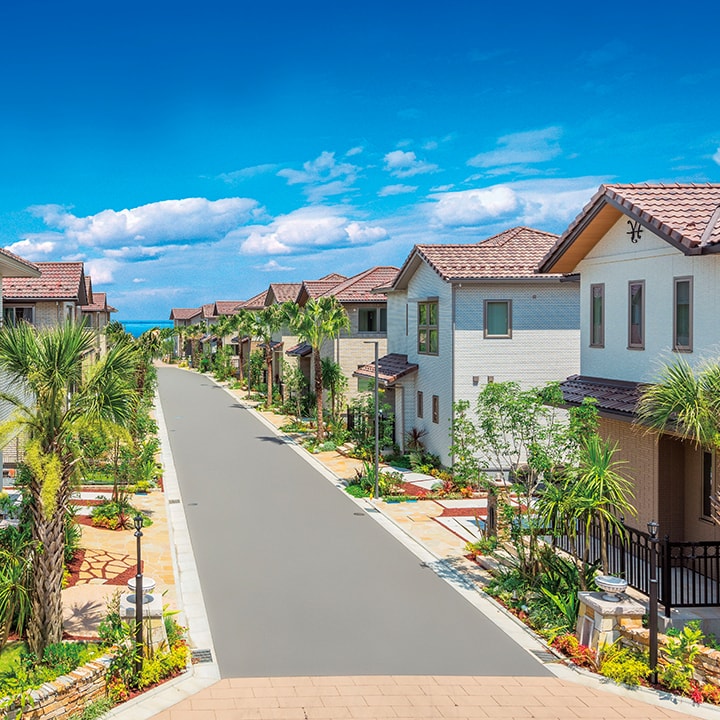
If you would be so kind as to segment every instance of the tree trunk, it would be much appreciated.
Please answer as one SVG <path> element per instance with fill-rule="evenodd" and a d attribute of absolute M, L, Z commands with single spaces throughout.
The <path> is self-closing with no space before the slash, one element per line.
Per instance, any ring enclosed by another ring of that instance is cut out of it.
<path fill-rule="evenodd" d="M 40 659 L 47 645 L 62 641 L 62 583 L 64 564 L 64 504 L 58 506 L 52 518 L 47 521 L 35 502 L 33 509 L 33 538 L 38 544 L 38 550 L 34 553 L 32 577 L 30 619 L 28 627 L 27 639 L 30 650 Z"/>
<path fill-rule="evenodd" d="M 266 348 L 266 357 L 267 403 L 268 410 L 272 404 L 272 388 L 273 390 L 272 363 L 273 357 L 272 348 Z"/>
<path fill-rule="evenodd" d="M 315 375 L 314 382 L 316 397 L 317 429 L 316 437 L 317 443 L 322 443 L 324 439 L 323 404 L 323 393 L 322 370 L 320 352 L 319 348 L 313 350 L 314 373 Z"/>

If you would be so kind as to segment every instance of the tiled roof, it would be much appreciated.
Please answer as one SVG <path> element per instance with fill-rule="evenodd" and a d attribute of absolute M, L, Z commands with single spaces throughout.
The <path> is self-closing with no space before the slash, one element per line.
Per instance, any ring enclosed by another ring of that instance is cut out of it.
<path fill-rule="evenodd" d="M 304 342 L 293 346 L 286 351 L 287 356 L 288 355 L 300 357 L 306 357 L 312 353 L 312 347 L 309 343 Z"/>
<path fill-rule="evenodd" d="M 338 273 L 331 273 L 318 279 L 321 281 L 334 282 L 341 282 L 347 279 L 347 276 L 342 275 Z"/>
<path fill-rule="evenodd" d="M 82 312 L 108 312 L 106 298 L 106 293 L 97 291 L 92 294 L 92 303 L 81 307 Z"/>
<path fill-rule="evenodd" d="M 335 279 L 320 279 L 322 280 L 309 281 L 305 281 L 302 283 L 301 290 L 298 295 L 302 294 L 308 298 L 316 299 L 321 296 L 326 294 L 341 282 Z M 347 279 L 348 278 L 344 278 L 343 281 Z"/>
<path fill-rule="evenodd" d="M 325 296 L 332 296 L 342 303 L 358 303 L 369 302 L 376 303 L 386 301 L 386 295 L 372 293 L 373 289 L 391 284 L 397 275 L 399 268 L 391 266 L 376 266 L 360 273 L 338 284 L 321 294 Z"/>
<path fill-rule="evenodd" d="M 201 312 L 200 308 L 171 308 L 170 319 L 173 320 L 190 320 L 198 316 Z"/>
<path fill-rule="evenodd" d="M 267 289 L 239 305 L 239 308 L 250 310 L 260 310 L 265 306 L 265 302 L 267 295 L 268 290 Z"/>
<path fill-rule="evenodd" d="M 85 278 L 85 286 L 87 303 L 90 305 L 94 302 L 93 296 L 92 285 L 91 277 L 86 275 Z"/>
<path fill-rule="evenodd" d="M 215 307 L 215 303 L 202 304 L 201 308 L 202 318 L 210 320 L 216 317 L 214 313 Z"/>
<path fill-rule="evenodd" d="M 454 244 L 416 245 L 411 252 L 397 276 L 395 286 L 400 281 L 401 277 L 406 278 L 419 257 L 425 261 L 445 282 L 455 282 L 488 279 L 517 279 L 537 277 L 536 272 L 539 263 L 556 241 L 558 236 L 547 232 L 526 227 L 515 227 L 475 244 Z"/>
<path fill-rule="evenodd" d="M 0 248 L 0 265 L 5 264 L 1 261 L 4 259 L 10 261 L 12 264 L 19 265 L 23 276 L 34 276 L 39 270 L 38 265 L 30 262 L 3 248 Z M 10 277 L 6 268 L 3 272 L 5 277 Z"/>
<path fill-rule="evenodd" d="M 656 184 L 645 183 L 602 185 L 549 252 L 542 269 L 551 268 L 600 212 L 608 206 L 624 213 L 687 254 L 698 254 L 720 244 L 720 184 Z"/>
<path fill-rule="evenodd" d="M 84 305 L 86 299 L 83 262 L 39 262 L 35 265 L 40 271 L 40 277 L 26 277 L 20 278 L 6 277 L 2 278 L 2 291 L 3 299 L 7 301 L 20 300 L 74 300 Z"/>
<path fill-rule="evenodd" d="M 287 301 L 295 301 L 302 284 L 300 283 L 271 283 L 268 292 L 268 298 L 271 292 L 276 303 L 283 303 Z"/>
<path fill-rule="evenodd" d="M 621 416 L 631 420 L 634 416 L 636 408 L 644 385 L 639 383 L 575 375 L 568 378 L 560 384 L 565 402 L 574 405 L 580 405 L 585 398 L 591 397 L 597 399 L 597 407 L 599 411 Z"/>
<path fill-rule="evenodd" d="M 224 315 L 231 315 L 235 312 L 239 305 L 241 305 L 243 301 L 216 301 L 215 306 L 215 313 L 217 316 Z"/>
<path fill-rule="evenodd" d="M 408 363 L 408 356 L 403 354 L 397 354 L 393 353 L 384 356 L 378 359 L 378 378 L 381 385 L 391 385 L 404 376 L 418 370 L 418 364 Z M 361 366 L 353 373 L 353 376 L 375 379 L 375 363 L 372 362 Z"/>

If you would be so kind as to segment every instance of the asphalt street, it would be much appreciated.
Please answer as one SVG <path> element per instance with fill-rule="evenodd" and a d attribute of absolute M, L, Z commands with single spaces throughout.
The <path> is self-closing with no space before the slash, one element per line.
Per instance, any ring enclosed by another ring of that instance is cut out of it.
<path fill-rule="evenodd" d="M 159 391 L 220 670 L 223 677 L 378 675 L 433 675 L 550 676 L 548 671 L 410 552 L 222 388 L 205 376 L 170 367 L 159 368 Z"/>

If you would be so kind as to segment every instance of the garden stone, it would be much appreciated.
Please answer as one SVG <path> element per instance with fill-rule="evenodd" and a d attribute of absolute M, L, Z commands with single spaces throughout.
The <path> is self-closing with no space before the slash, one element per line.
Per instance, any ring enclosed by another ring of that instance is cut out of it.
<path fill-rule="evenodd" d="M 605 600 L 601 592 L 591 592 L 585 591 L 578 594 L 579 602 L 579 610 L 576 628 L 576 632 L 581 644 L 586 645 L 597 651 L 605 645 L 614 643 L 620 636 L 622 628 L 637 628 L 642 626 L 642 618 L 646 611 L 644 605 L 622 594 L 619 601 Z"/>

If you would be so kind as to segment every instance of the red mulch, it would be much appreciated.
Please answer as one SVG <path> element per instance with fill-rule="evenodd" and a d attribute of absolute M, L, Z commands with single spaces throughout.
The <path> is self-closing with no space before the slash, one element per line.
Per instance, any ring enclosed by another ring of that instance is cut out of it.
<path fill-rule="evenodd" d="M 400 483 L 404 494 L 411 496 L 416 496 L 420 497 L 426 494 L 427 492 L 426 490 L 415 485 L 411 483 Z"/>
<path fill-rule="evenodd" d="M 76 515 L 74 519 L 79 525 L 93 526 L 91 517 L 86 515 Z"/>
<path fill-rule="evenodd" d="M 136 576 L 136 564 L 115 577 L 107 580 L 104 584 L 114 586 L 126 586 L 129 580 Z M 144 570 L 144 561 L 142 561 L 143 568 Z"/>
<path fill-rule="evenodd" d="M 75 551 L 72 560 L 67 567 L 69 574 L 66 587 L 72 587 L 79 581 L 79 573 L 85 554 L 85 549 L 80 549 Z"/>
<path fill-rule="evenodd" d="M 107 500 L 93 499 L 74 499 L 70 502 L 77 506 L 98 506 L 103 504 L 107 502 Z"/>
<path fill-rule="evenodd" d="M 487 508 L 469 507 L 464 508 L 444 508 L 441 517 L 480 517 L 485 518 L 487 515 Z"/>

